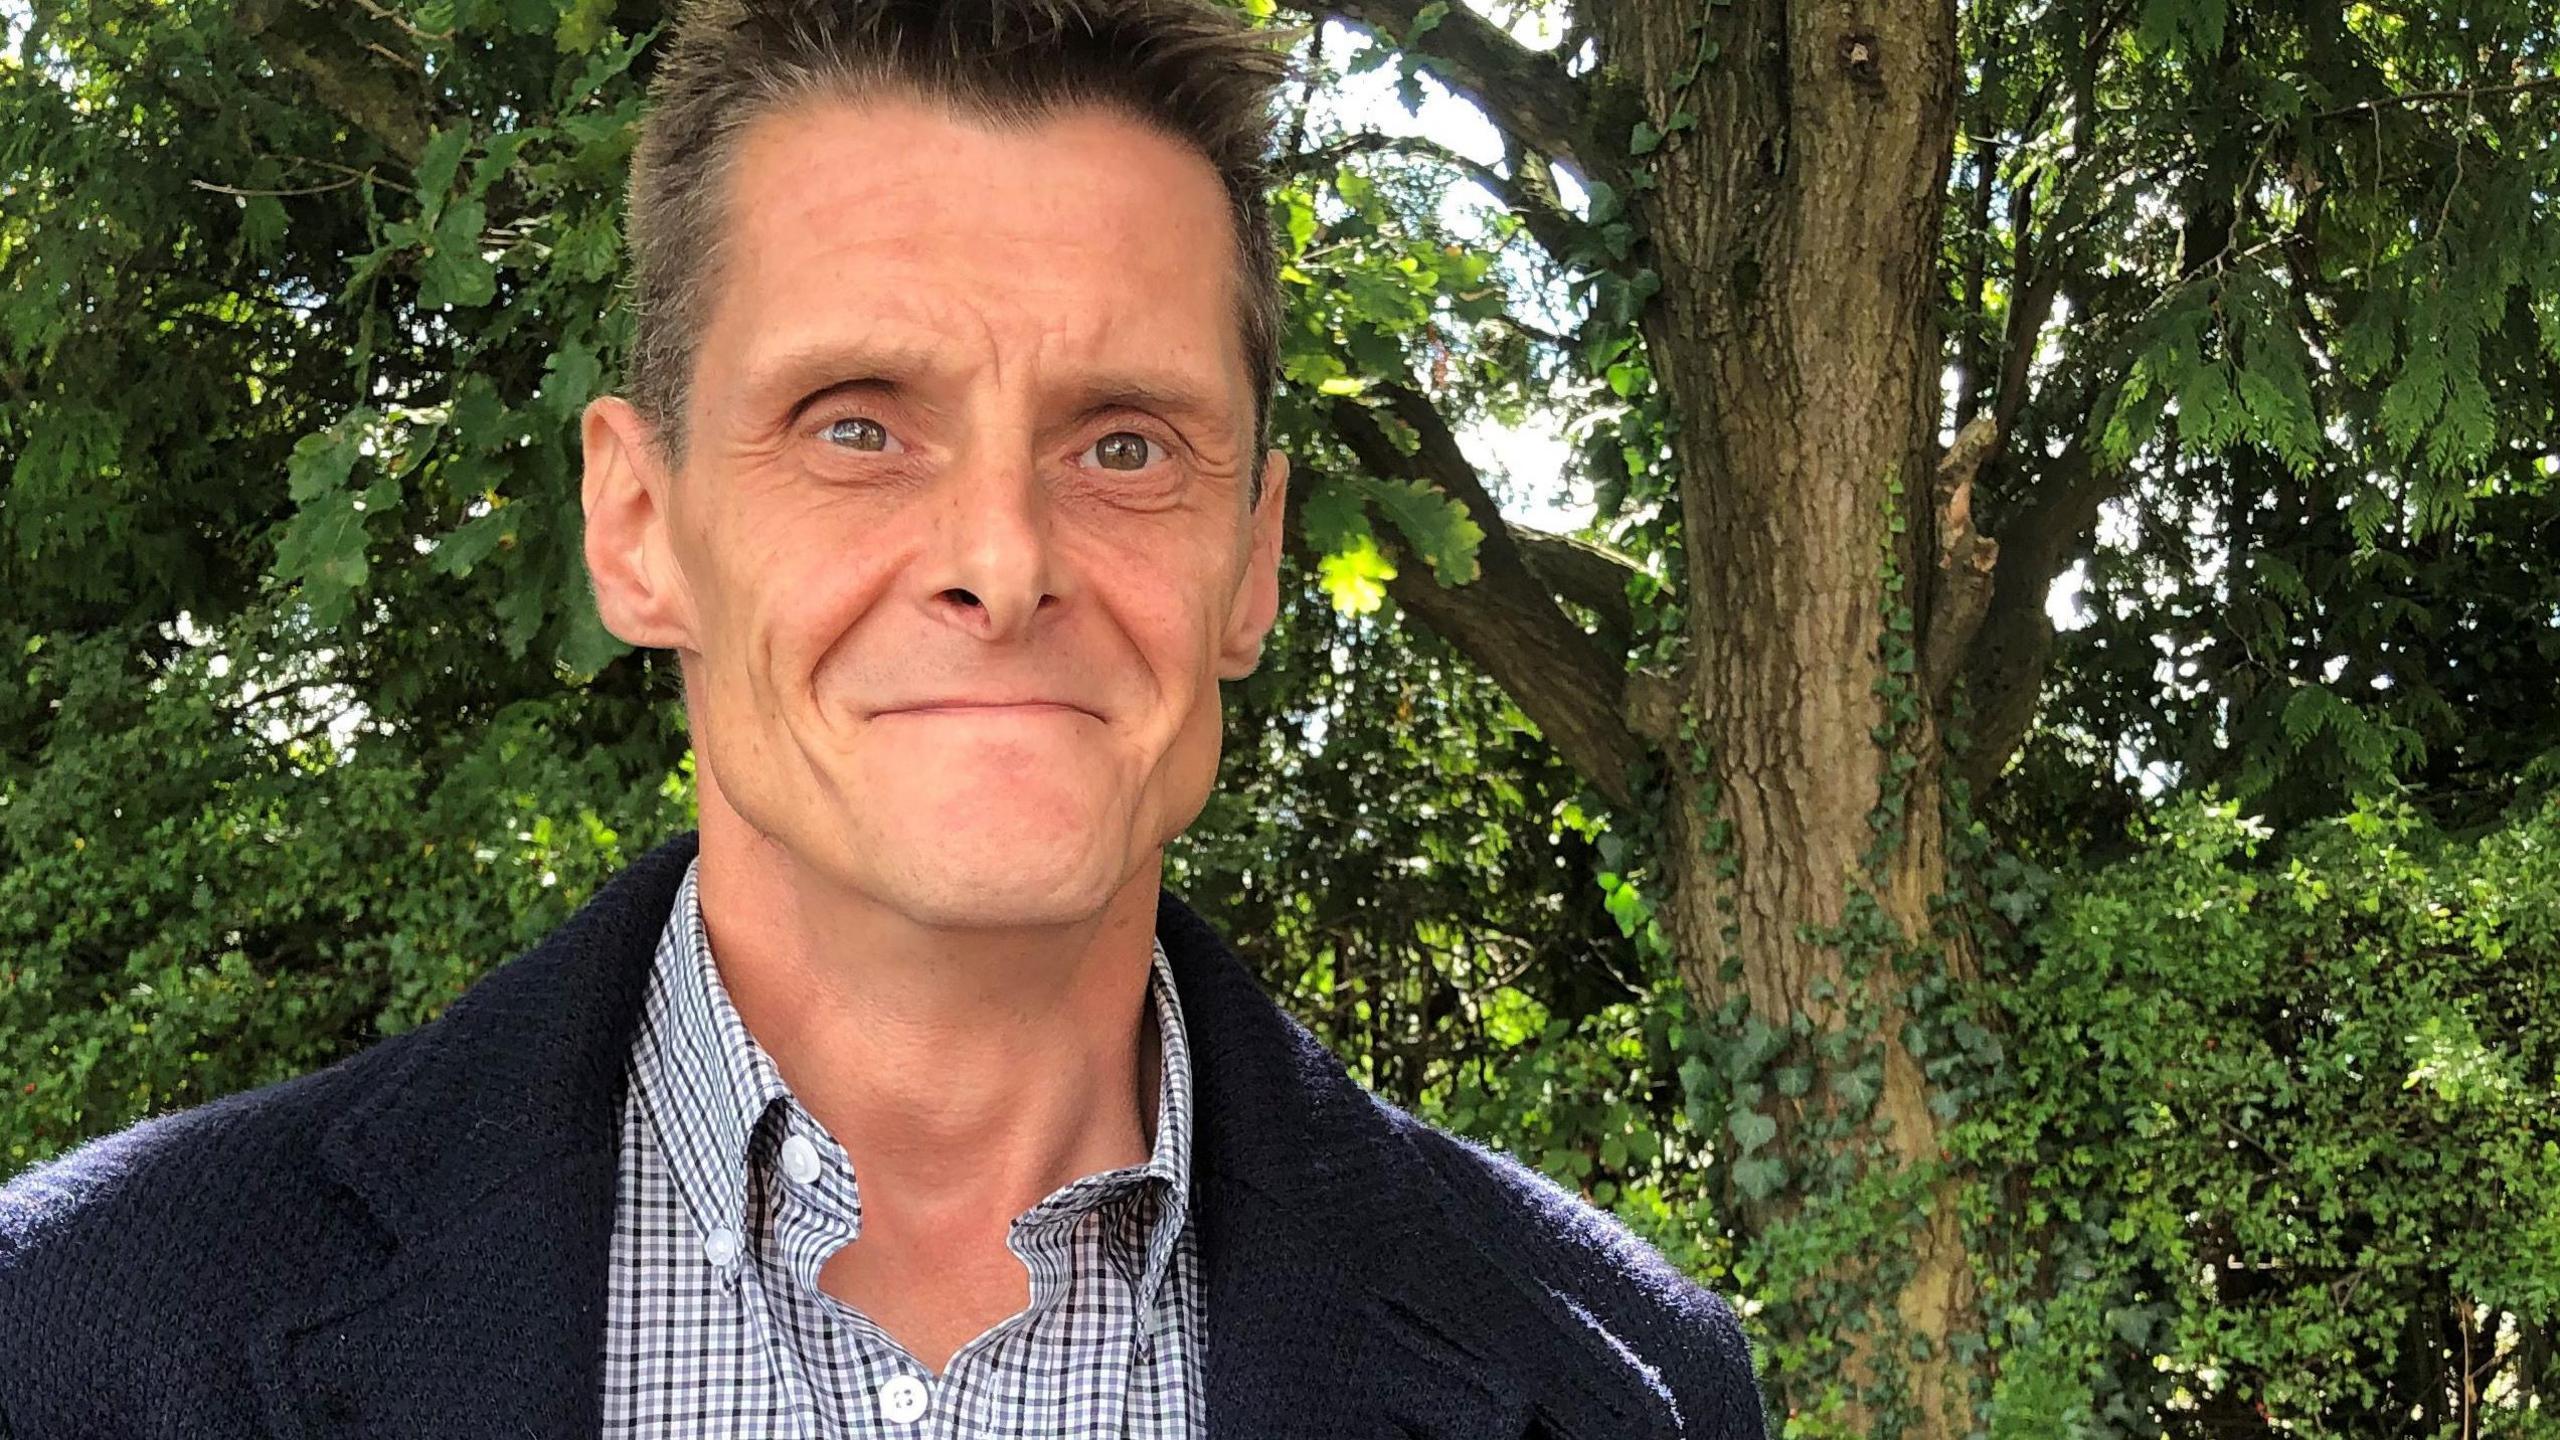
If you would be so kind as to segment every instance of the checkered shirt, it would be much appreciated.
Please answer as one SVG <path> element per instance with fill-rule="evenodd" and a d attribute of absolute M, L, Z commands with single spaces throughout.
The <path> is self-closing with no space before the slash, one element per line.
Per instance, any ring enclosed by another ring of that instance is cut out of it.
<path fill-rule="evenodd" d="M 820 1289 L 822 1262 L 860 1234 L 861 1197 L 846 1154 L 786 1087 L 767 1052 L 748 1033 L 719 978 L 700 916 L 696 872 L 689 868 L 660 941 L 629 1063 L 602 1369 L 602 1429 L 608 1437 L 901 1437 L 1122 1437 L 1189 1440 L 1204 1434 L 1204 1297 L 1188 1195 L 1191 1093 L 1187 1044 L 1167 958 L 1158 945 L 1149 986 L 1161 1037 L 1162 1081 L 1153 1153 L 1146 1163 L 1073 1180 L 1013 1221 L 1007 1243 L 1029 1272 L 1029 1306 L 963 1345 L 937 1377 L 870 1319 Z"/>

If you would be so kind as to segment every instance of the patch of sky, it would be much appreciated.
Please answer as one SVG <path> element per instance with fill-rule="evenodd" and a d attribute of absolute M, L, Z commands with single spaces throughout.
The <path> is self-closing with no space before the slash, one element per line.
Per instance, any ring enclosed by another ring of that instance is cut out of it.
<path fill-rule="evenodd" d="M 1472 419 L 1456 429 L 1461 449 L 1483 474 L 1508 517 L 1520 524 L 1557 532 L 1579 531 L 1591 525 L 1595 512 L 1591 486 L 1573 472 L 1568 411 L 1542 405 L 1515 426 L 1488 419 Z M 1397 72 L 1388 66 L 1343 76 L 1316 92 L 1310 115 L 1310 134 L 1320 136 L 1372 133 L 1427 139 L 1469 160 L 1500 169 L 1504 150 L 1500 133 L 1472 103 L 1451 94 L 1425 72 L 1420 79 L 1420 106 L 1409 110 L 1398 93 Z M 1532 266 L 1515 251 L 1502 253 L 1495 267 L 1522 318 L 1552 333 L 1570 333 L 1581 320 L 1549 267 Z M 1492 221 L 1506 207 L 1472 177 L 1459 177 L 1443 194 L 1436 219 L 1463 243 L 1488 245 Z M 1550 50 L 1563 38 L 1560 20 L 1540 8 L 1502 22 L 1522 44 Z M 1337 67 L 1371 41 L 1362 33 L 1329 21 L 1320 40 L 1329 65 Z M 1588 214 L 1588 194 L 1568 171 L 1556 168 L 1559 196 L 1581 214 Z"/>

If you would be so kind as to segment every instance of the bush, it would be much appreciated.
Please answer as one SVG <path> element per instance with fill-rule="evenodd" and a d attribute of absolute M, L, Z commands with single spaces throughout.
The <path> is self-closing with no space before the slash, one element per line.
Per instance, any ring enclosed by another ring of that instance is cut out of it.
<path fill-rule="evenodd" d="M 2473 840 L 2444 837 L 2401 804 L 2376 801 L 2304 830 L 2279 853 L 2230 805 L 2189 800 L 2153 819 L 2138 855 L 2067 888 L 2030 932 L 2024 960 L 1994 983 L 2013 1032 L 2013 1088 L 1971 1135 L 1981 1157 L 2008 1171 L 2018 1293 L 2051 1296 L 2011 1312 L 2000 1414 L 2010 1434 L 2545 1436 L 2560 1434 L 2560 1086 L 2560 1032 L 2560 803 Z"/>

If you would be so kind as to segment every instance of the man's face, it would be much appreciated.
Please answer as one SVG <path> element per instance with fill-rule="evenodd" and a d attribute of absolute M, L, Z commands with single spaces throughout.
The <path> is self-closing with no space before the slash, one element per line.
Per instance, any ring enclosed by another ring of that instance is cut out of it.
<path fill-rule="evenodd" d="M 762 120 L 742 141 L 728 199 L 729 244 L 699 342 L 682 472 L 660 470 L 638 416 L 619 400 L 599 401 L 587 418 L 589 556 L 607 622 L 628 641 L 682 651 L 697 754 L 725 804 L 805 867 L 923 925 L 1052 924 L 1094 914 L 1199 812 L 1214 778 L 1219 744 L 1218 680 L 1250 672 L 1275 611 L 1284 460 L 1250 451 L 1254 397 L 1235 320 L 1233 234 L 1218 176 L 1202 157 L 1138 124 L 1100 110 L 1069 111 L 1022 132 L 991 131 L 926 102 L 899 99 L 806 107 Z"/>

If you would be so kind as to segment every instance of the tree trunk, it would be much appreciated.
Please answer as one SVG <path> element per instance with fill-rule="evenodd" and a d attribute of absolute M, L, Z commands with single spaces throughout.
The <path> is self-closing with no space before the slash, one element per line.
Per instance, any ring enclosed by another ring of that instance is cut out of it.
<path fill-rule="evenodd" d="M 1600 0 L 1601 45 L 1668 140 L 1646 160 L 1657 179 L 1642 211 L 1663 287 L 1643 319 L 1649 359 L 1677 418 L 1690 640 L 1664 834 L 1673 938 L 1732 1096 L 1723 1157 L 1737 1217 L 1759 1243 L 1779 1346 L 1772 1403 L 1838 1433 L 1950 1440 L 1974 1430 L 1974 1378 L 1954 1342 L 1981 1332 L 1974 1268 L 1945 1160 L 1931 1067 L 1946 1055 L 1946 983 L 1971 974 L 1972 948 L 1931 903 L 1949 885 L 1941 723 L 1918 658 L 1939 572 L 1935 473 L 1941 400 L 1935 256 L 1955 105 L 1954 9 L 1938 0 L 1847 7 L 1755 0 L 1688 6 Z"/>

